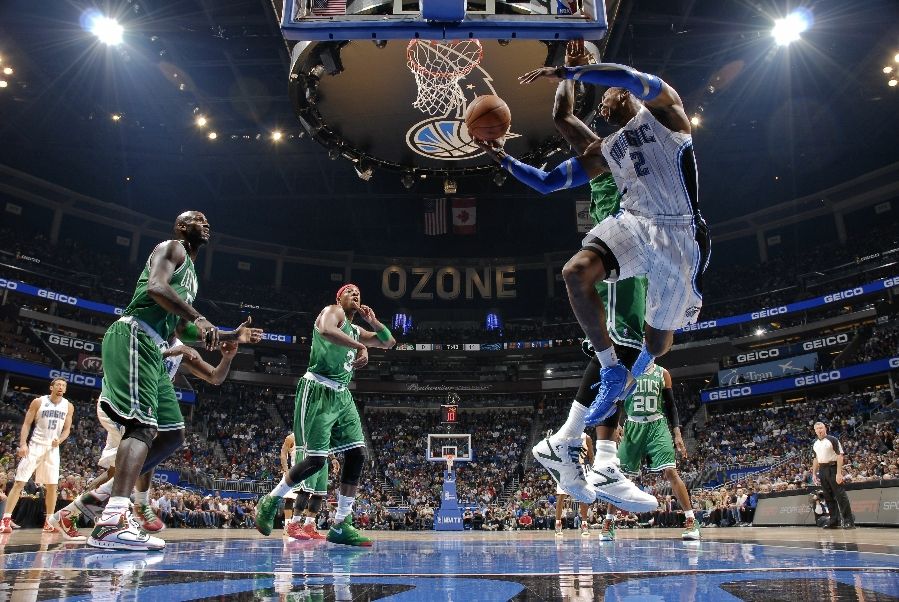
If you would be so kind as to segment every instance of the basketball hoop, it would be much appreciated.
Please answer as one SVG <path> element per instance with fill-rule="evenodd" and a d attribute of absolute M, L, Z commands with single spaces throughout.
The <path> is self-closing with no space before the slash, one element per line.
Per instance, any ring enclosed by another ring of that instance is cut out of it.
<path fill-rule="evenodd" d="M 458 82 L 479 65 L 483 55 L 483 49 L 479 40 L 473 39 L 446 41 L 412 39 L 407 46 L 407 66 L 413 74 L 417 83 L 418 95 L 412 106 L 428 115 L 447 115 L 451 110 L 464 104 L 465 98 Z"/>
<path fill-rule="evenodd" d="M 447 470 L 448 472 L 452 472 L 453 467 L 453 463 L 456 457 L 454 454 L 448 454 L 444 456 L 444 458 L 447 463 Z"/>

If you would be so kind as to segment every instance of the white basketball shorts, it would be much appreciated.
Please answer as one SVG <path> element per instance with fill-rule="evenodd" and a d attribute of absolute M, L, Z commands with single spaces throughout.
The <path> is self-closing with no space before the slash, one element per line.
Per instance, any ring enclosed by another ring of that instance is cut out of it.
<path fill-rule="evenodd" d="M 648 277 L 645 322 L 657 330 L 673 331 L 696 322 L 702 306 L 702 276 L 708 264 L 710 253 L 708 230 L 704 223 L 690 216 L 645 216 L 622 210 L 608 217 L 594 227 L 583 240 L 583 248 L 598 248 L 595 238 L 601 240 L 614 255 L 619 265 L 618 273 L 610 276 L 606 281 L 613 282 L 641 275 Z"/>
<path fill-rule="evenodd" d="M 107 469 L 115 466 L 115 461 L 118 447 L 121 441 L 125 427 L 115 422 L 109 417 L 98 403 L 97 406 L 97 415 L 100 423 L 107 432 L 107 436 L 104 449 L 102 450 L 100 458 L 98 462 L 99 466 Z"/>
<path fill-rule="evenodd" d="M 59 481 L 60 463 L 59 447 L 48 445 L 28 444 L 29 454 L 19 462 L 15 477 L 15 481 L 27 482 L 34 475 L 36 485 L 57 485 Z"/>

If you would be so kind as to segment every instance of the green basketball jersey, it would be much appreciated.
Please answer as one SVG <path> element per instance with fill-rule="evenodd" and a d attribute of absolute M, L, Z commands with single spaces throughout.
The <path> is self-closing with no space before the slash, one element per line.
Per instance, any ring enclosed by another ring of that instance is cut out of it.
<path fill-rule="evenodd" d="M 332 343 L 323 337 L 318 329 L 314 326 L 308 371 L 345 385 L 349 383 L 353 375 L 352 362 L 356 359 L 357 350 Z M 349 321 L 345 319 L 340 329 L 354 340 L 359 341 L 359 332 Z"/>
<path fill-rule="evenodd" d="M 590 181 L 591 197 L 591 202 L 589 212 L 593 221 L 597 224 L 607 217 L 618 212 L 620 208 L 620 196 L 617 186 L 611 173 L 603 173 Z"/>
<path fill-rule="evenodd" d="M 132 299 L 124 311 L 123 315 L 136 317 L 144 322 L 159 334 L 161 338 L 167 341 L 174 334 L 176 326 L 180 318 L 164 309 L 154 301 L 148 292 L 148 282 L 150 274 L 150 266 L 151 254 L 138 280 Z M 186 254 L 184 262 L 175 270 L 170 279 L 169 283 L 179 297 L 187 303 L 191 305 L 196 297 L 198 287 L 198 281 L 194 264 L 190 256 Z"/>
<path fill-rule="evenodd" d="M 662 392 L 664 385 L 663 369 L 656 364 L 652 370 L 637 379 L 637 385 L 634 393 L 625 400 L 624 409 L 627 416 L 649 416 L 663 413 L 663 402 Z"/>

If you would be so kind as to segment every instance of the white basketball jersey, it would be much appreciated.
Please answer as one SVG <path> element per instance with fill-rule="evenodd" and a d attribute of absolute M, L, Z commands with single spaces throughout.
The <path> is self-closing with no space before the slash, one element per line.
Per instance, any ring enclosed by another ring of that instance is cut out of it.
<path fill-rule="evenodd" d="M 174 381 L 183 358 L 183 355 L 179 355 L 165 358 L 164 365 L 170 380 Z M 174 347 L 184 344 L 176 337 L 175 337 L 170 347 Z"/>
<path fill-rule="evenodd" d="M 660 123 L 646 107 L 642 106 L 636 115 L 621 129 L 603 139 L 602 151 L 622 196 L 620 206 L 639 215 L 654 216 L 695 216 L 699 213 L 698 198 L 698 179 L 691 135 L 672 131 Z"/>
<path fill-rule="evenodd" d="M 31 436 L 30 444 L 37 445 L 50 445 L 54 439 L 58 439 L 62 432 L 64 424 L 72 406 L 70 402 L 64 398 L 57 404 L 52 403 L 49 394 L 40 398 L 40 407 L 34 422 L 34 429 Z"/>

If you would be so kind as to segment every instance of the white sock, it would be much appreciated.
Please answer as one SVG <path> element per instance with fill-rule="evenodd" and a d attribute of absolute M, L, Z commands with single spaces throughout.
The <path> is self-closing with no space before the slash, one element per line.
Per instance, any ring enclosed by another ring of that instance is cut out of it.
<path fill-rule="evenodd" d="M 603 368 L 617 365 L 619 363 L 615 349 L 613 345 L 604 350 L 596 350 L 596 356 Z"/>
<path fill-rule="evenodd" d="M 559 434 L 567 438 L 579 437 L 585 428 L 585 418 L 588 408 L 575 400 L 572 404 L 567 420 L 558 431 Z"/>
<path fill-rule="evenodd" d="M 149 505 L 149 491 L 139 492 L 141 491 L 134 491 L 134 504 Z"/>
<path fill-rule="evenodd" d="M 110 498 L 104 510 L 104 514 L 120 514 L 126 512 L 130 506 L 130 500 L 128 497 L 120 496 L 116 496 Z"/>
<path fill-rule="evenodd" d="M 288 493 L 292 490 L 292 486 L 288 485 L 283 478 L 280 481 L 270 493 L 269 495 L 276 497 L 282 498 Z"/>
<path fill-rule="evenodd" d="M 594 463 L 594 467 L 603 468 L 613 460 L 617 455 L 617 443 L 610 440 L 598 440 L 595 442 Z"/>
<path fill-rule="evenodd" d="M 304 520 L 304 526 L 306 525 L 315 524 L 315 518 L 314 518 L 310 516 L 306 516 Z"/>
<path fill-rule="evenodd" d="M 688 510 L 684 512 L 685 518 L 690 519 L 691 519 L 695 518 L 694 511 L 692 510 Z"/>
<path fill-rule="evenodd" d="M 606 519 L 613 520 L 615 519 L 615 514 L 607 512 L 605 516 Z"/>
<path fill-rule="evenodd" d="M 4 513 L 3 516 L 3 518 L 10 518 L 11 520 L 12 515 L 11 513 Z"/>
<path fill-rule="evenodd" d="M 346 517 L 352 513 L 354 497 L 348 497 L 338 493 L 338 507 L 335 516 L 335 523 L 338 524 L 342 522 Z"/>
<path fill-rule="evenodd" d="M 114 479 L 110 479 L 110 480 L 104 483 L 97 487 L 94 491 L 95 494 L 99 494 L 101 496 L 111 496 L 114 482 Z"/>
<path fill-rule="evenodd" d="M 290 519 L 290 523 L 297 523 L 303 520 L 303 519 L 302 515 L 297 516 L 299 515 L 294 514 Z"/>

